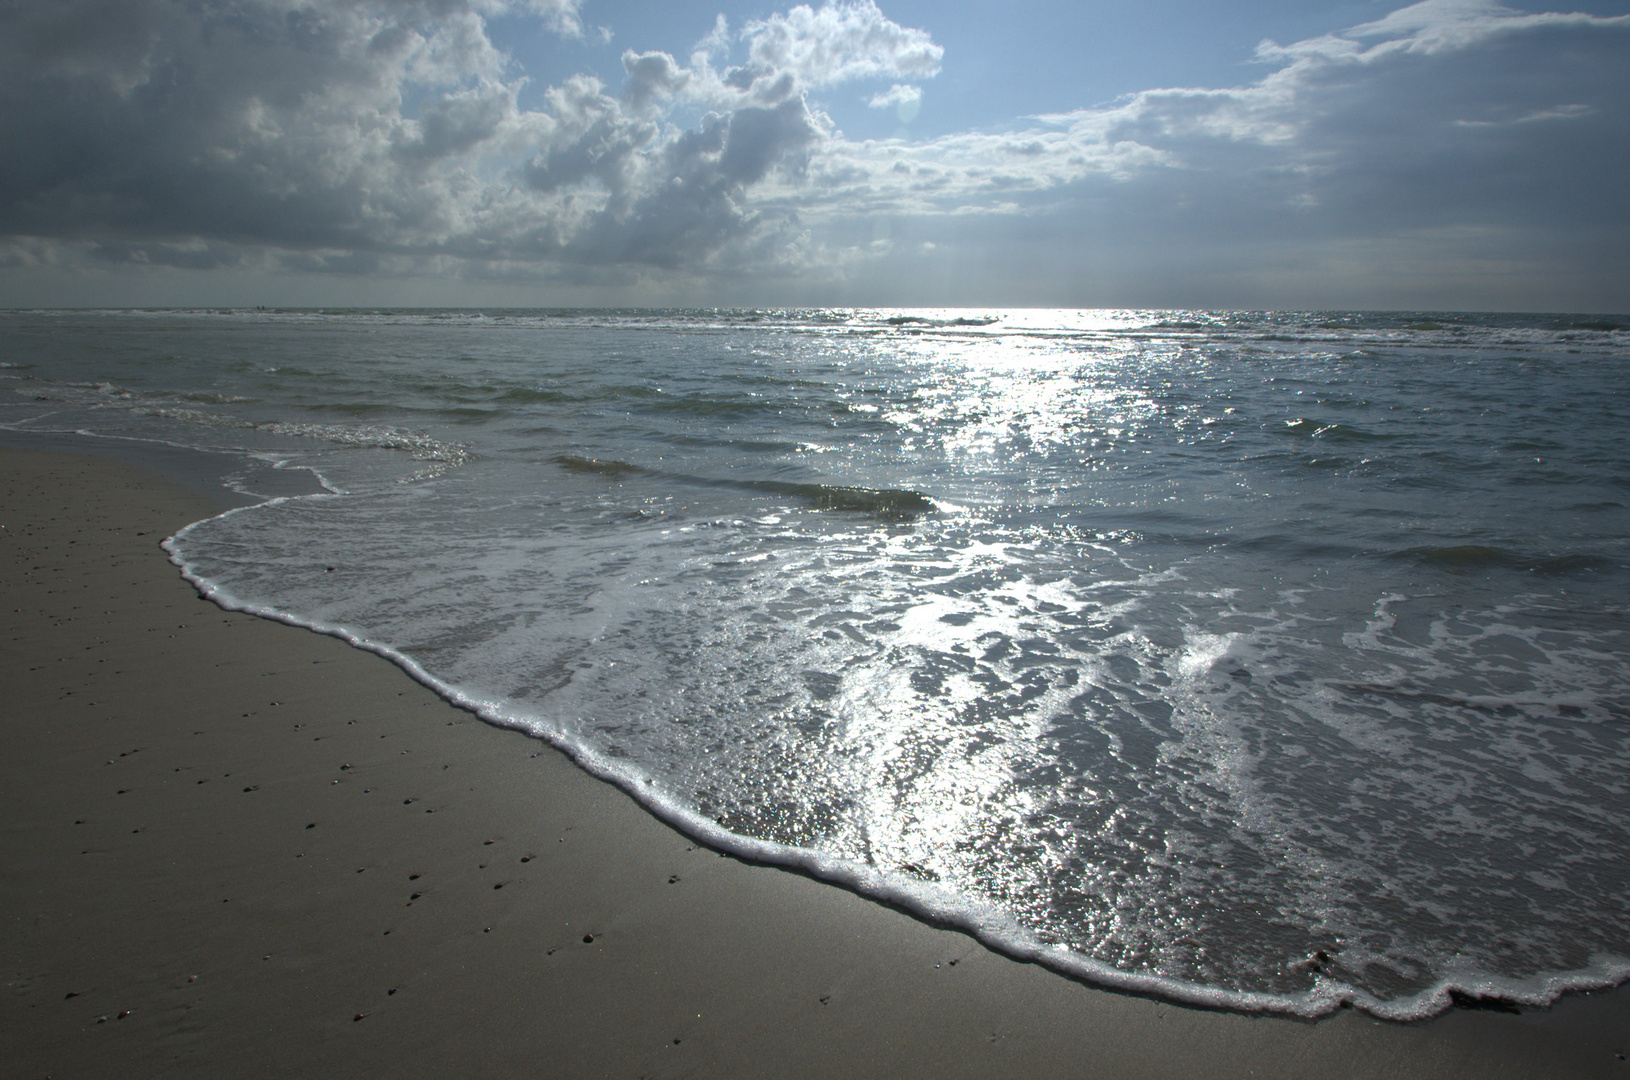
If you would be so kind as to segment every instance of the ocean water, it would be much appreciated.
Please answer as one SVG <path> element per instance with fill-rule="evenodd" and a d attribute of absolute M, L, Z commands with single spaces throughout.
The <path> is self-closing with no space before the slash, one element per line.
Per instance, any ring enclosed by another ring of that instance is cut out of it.
<path fill-rule="evenodd" d="M 535 733 L 707 844 L 805 871 L 967 930 L 994 948 L 1092 982 L 1225 1007 L 1317 1016 L 1349 1004 L 1392 1019 L 1432 1015 L 1461 995 L 1533 1003 L 1630 977 L 1630 317 L 1111 311 L 843 311 L 221 311 L 0 313 L 0 426 L 8 440 L 75 437 L 130 448 L 170 445 L 211 451 L 224 485 L 266 500 L 190 526 L 168 543 L 186 576 L 221 604 L 332 632 L 385 655 L 491 722 Z"/>

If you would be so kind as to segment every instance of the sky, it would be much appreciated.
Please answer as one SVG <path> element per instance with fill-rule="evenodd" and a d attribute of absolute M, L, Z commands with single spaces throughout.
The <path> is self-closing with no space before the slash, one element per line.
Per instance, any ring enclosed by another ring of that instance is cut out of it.
<path fill-rule="evenodd" d="M 1296 308 L 1630 312 L 1630 0 L 1519 8 L 1478 0 L 1431 0 L 1407 6 L 1361 0 L 844 1 L 814 4 L 640 0 L 0 0 L 0 306 L 552 306 L 609 305 Z"/>

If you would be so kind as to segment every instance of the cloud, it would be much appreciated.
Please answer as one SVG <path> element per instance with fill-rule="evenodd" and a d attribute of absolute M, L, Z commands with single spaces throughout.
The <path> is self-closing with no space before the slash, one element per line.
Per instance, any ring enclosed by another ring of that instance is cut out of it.
<path fill-rule="evenodd" d="M 919 86 L 895 83 L 887 91 L 873 95 L 867 102 L 868 107 L 876 109 L 892 108 L 902 124 L 908 124 L 918 116 L 921 106 L 922 92 Z"/>
<path fill-rule="evenodd" d="M 795 250 L 804 240 L 790 210 L 752 206 L 751 189 L 800 176 L 817 147 L 832 140 L 829 122 L 805 103 L 805 90 L 855 78 L 929 74 L 942 54 L 925 33 L 892 24 L 869 0 L 777 14 L 730 35 L 721 19 L 713 41 L 683 65 L 665 53 L 624 53 L 625 87 L 617 96 L 592 77 L 576 75 L 544 91 L 542 108 L 524 111 L 517 103 L 525 80 L 487 35 L 485 17 L 506 13 L 535 13 L 560 34 L 581 35 L 577 0 L 312 0 L 65 0 L 61 4 L 0 7 L 0 139 L 26 150 L 0 162 L 0 235 L 92 241 L 99 257 L 128 264 L 223 265 L 226 251 L 259 245 L 337 265 L 336 251 L 441 260 L 722 267 L 735 259 L 783 263 L 772 237 Z M 696 128 L 684 129 L 664 117 L 674 107 L 710 109 Z M 738 46 L 747 54 L 740 66 L 713 67 Z"/>
<path fill-rule="evenodd" d="M 1581 13 L 1548 13 L 1528 14 L 1485 0 L 1424 0 L 1418 3 L 1398 10 L 1379 20 L 1352 28 L 1346 34 L 1357 39 L 1377 38 L 1386 39 L 1388 52 L 1396 49 L 1425 54 L 1471 47 L 1495 37 L 1551 29 L 1622 25 L 1627 17 L 1606 19 Z"/>
<path fill-rule="evenodd" d="M 634 112 L 644 112 L 684 91 L 690 84 L 694 72 L 680 66 L 671 55 L 661 52 L 635 53 L 631 49 L 623 54 L 622 61 L 627 77 L 623 97 Z"/>
<path fill-rule="evenodd" d="M 748 23 L 741 36 L 750 44 L 747 71 L 790 74 L 802 86 L 816 88 L 861 78 L 906 76 L 923 78 L 937 75 L 944 52 L 925 31 L 902 27 L 887 19 L 872 0 L 828 6 L 815 10 L 804 4 L 766 19 Z"/>
<path fill-rule="evenodd" d="M 894 141 L 833 146 L 818 164 L 830 181 L 834 219 L 857 211 L 913 219 L 936 240 L 952 237 L 991 253 L 981 273 L 1019 283 L 1007 302 L 1114 302 L 1104 283 L 1139 282 L 1148 297 L 1223 297 L 1229 302 L 1289 302 L 1290 295 L 1387 304 L 1441 302 L 1522 306 L 1544 296 L 1618 307 L 1630 303 L 1630 212 L 1617 192 L 1630 162 L 1629 18 L 1520 13 L 1492 4 L 1431 0 L 1351 31 L 1257 51 L 1269 71 L 1253 83 L 1233 88 L 1170 88 L 1132 94 L 1106 107 L 1042 116 L 1006 132 L 970 132 L 913 143 Z M 803 220 L 820 225 L 823 211 L 806 205 Z M 1047 221 L 1048 230 L 1031 230 L 1022 220 Z"/>
<path fill-rule="evenodd" d="M 1100 107 L 1019 119 L 1007 130 L 966 131 L 923 140 L 847 140 L 810 93 L 851 82 L 873 108 L 914 109 L 946 58 L 927 32 L 891 22 L 871 0 L 798 7 L 732 29 L 721 16 L 688 57 L 626 50 L 620 88 L 583 74 L 556 79 L 520 105 L 529 77 L 489 37 L 487 18 L 532 15 L 561 36 L 583 35 L 579 0 L 61 0 L 0 5 L 0 265 L 18 268 L 95 261 L 123 267 L 279 267 L 291 272 L 461 275 L 471 280 L 541 277 L 618 286 L 649 279 L 742 290 L 770 281 L 841 291 L 949 282 L 971 303 L 1008 287 L 1007 302 L 1110 302 L 1091 283 L 1261 283 L 1421 281 L 1443 274 L 1511 289 L 1545 274 L 1598 279 L 1630 300 L 1624 258 L 1630 226 L 1618 185 L 1630 164 L 1630 66 L 1622 64 L 1630 17 L 1524 13 L 1479 0 L 1427 0 L 1345 32 L 1257 48 L 1261 77 L 1237 88 L 1153 88 Z M 903 259 L 937 260 L 940 277 L 899 273 Z M 874 245 L 879 221 L 894 221 L 896 243 Z"/>
<path fill-rule="evenodd" d="M 624 66 L 636 83 L 627 92 L 631 103 L 643 104 L 653 99 L 650 91 L 719 109 L 774 105 L 805 92 L 851 81 L 909 77 L 926 78 L 938 74 L 943 51 L 925 31 L 903 27 L 886 18 L 872 0 L 852 0 L 815 9 L 800 5 L 785 13 L 749 22 L 733 35 L 723 15 L 718 16 L 712 31 L 699 42 L 685 67 L 666 53 L 624 54 Z M 747 54 L 741 65 L 729 66 L 728 60 L 734 45 L 745 44 Z M 715 60 L 727 65 L 715 69 Z"/>
<path fill-rule="evenodd" d="M 581 0 L 527 0 L 525 7 L 541 17 L 544 25 L 555 32 L 564 36 L 578 38 L 583 37 L 583 29 L 578 10 L 581 5 Z M 604 27 L 599 30 L 604 35 Z"/>
<path fill-rule="evenodd" d="M 875 109 L 893 108 L 904 105 L 916 105 L 921 102 L 922 91 L 918 86 L 897 84 L 891 86 L 889 90 L 875 94 L 868 100 L 868 107 Z"/>

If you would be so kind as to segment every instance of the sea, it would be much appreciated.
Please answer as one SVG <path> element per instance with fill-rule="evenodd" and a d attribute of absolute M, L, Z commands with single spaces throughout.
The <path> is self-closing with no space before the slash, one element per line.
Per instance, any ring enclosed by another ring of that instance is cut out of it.
<path fill-rule="evenodd" d="M 992 949 L 1090 983 L 1201 1005 L 1312 1017 L 1349 1007 L 1411 1020 L 1476 1000 L 1534 1005 L 1630 979 L 1630 315 L 1099 310 L 189 310 L 0 312 L 0 434 L 8 445 L 93 446 L 132 457 L 187 451 L 231 510 L 181 529 L 165 546 L 185 577 L 220 605 L 331 633 L 382 655 L 488 722 L 544 739 L 696 840 L 749 860 L 787 866 L 972 935 Z"/>

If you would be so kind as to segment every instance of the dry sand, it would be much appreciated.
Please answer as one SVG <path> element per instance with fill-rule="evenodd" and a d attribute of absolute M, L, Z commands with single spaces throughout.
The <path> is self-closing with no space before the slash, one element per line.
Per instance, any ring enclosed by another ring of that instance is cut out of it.
<path fill-rule="evenodd" d="M 104 458 L 0 450 L 0 609 L 7 613 L 0 681 L 0 892 L 6 991 L 0 1003 L 0 1075 L 7 1077 L 291 1076 L 834 1077 L 1630 1077 L 1630 1000 L 1623 992 L 1570 997 L 1547 1011 L 1456 1010 L 1430 1023 L 1398 1026 L 1348 1012 L 1317 1024 L 1206 1011 L 1097 990 L 989 952 L 969 939 L 792 873 L 750 865 L 696 846 L 540 742 L 487 726 L 434 696 L 384 660 L 323 636 L 215 608 L 185 584 L 157 546 L 162 537 L 220 507 L 161 478 Z"/>

